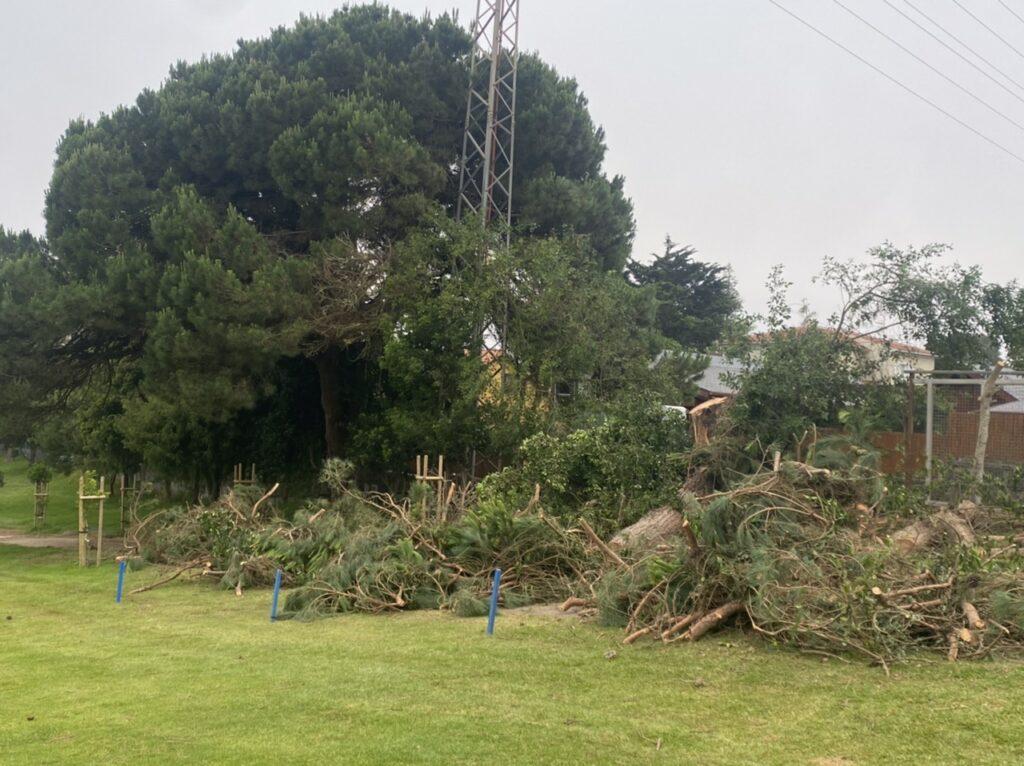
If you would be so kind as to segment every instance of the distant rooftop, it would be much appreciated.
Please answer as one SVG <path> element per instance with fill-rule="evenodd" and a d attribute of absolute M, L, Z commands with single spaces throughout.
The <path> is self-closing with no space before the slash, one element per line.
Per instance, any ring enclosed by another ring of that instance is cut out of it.
<path fill-rule="evenodd" d="M 994 413 L 1005 413 L 1024 414 L 1024 384 L 1016 384 L 1003 386 L 1003 392 L 1009 396 L 1013 397 L 1013 401 L 1009 401 L 992 407 L 991 410 Z"/>
<path fill-rule="evenodd" d="M 743 371 L 743 366 L 740 362 L 718 355 L 711 355 L 709 365 L 695 383 L 699 388 L 711 394 L 722 395 L 736 394 L 736 388 L 729 383 L 727 377 Z"/>
<path fill-rule="evenodd" d="M 894 351 L 918 356 L 931 357 L 934 355 L 924 347 L 883 337 L 875 334 L 859 334 L 852 332 L 844 332 L 843 335 L 854 342 L 863 345 L 887 346 Z M 769 338 L 769 333 L 757 333 L 750 336 L 752 342 L 757 343 Z M 806 324 L 786 329 L 802 334 L 807 328 Z M 819 330 L 825 333 L 835 332 L 833 328 L 821 326 Z"/>

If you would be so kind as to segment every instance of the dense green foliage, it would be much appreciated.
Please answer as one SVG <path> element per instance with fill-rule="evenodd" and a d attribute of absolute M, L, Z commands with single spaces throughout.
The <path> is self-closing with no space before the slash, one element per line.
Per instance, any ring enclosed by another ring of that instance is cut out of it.
<path fill-rule="evenodd" d="M 942 262 L 950 246 L 938 244 L 900 249 L 887 242 L 870 250 L 866 260 L 841 262 L 828 257 L 819 281 L 839 290 L 842 301 L 842 309 L 830 318 L 829 324 L 838 331 L 860 333 L 885 332 L 897 328 L 908 337 L 922 342 L 936 356 L 936 369 L 974 369 L 989 367 L 1005 347 L 1011 350 L 1020 343 L 1018 319 L 1021 311 L 1021 295 L 1015 283 L 1004 286 L 985 283 L 980 268 Z"/>
<path fill-rule="evenodd" d="M 306 18 L 261 40 L 240 42 L 234 53 L 174 66 L 165 84 L 94 122 L 74 121 L 60 142 L 46 204 L 47 240 L 0 232 L 0 442 L 19 445 L 30 439 L 55 463 L 82 462 L 110 471 L 147 466 L 165 478 L 215 490 L 235 462 L 257 462 L 266 475 L 309 473 L 324 455 L 349 453 L 369 472 L 402 471 L 414 451 L 446 451 L 455 467 L 475 452 L 502 460 L 552 418 L 552 392 L 566 389 L 598 405 L 647 382 L 646 361 L 669 344 L 657 331 L 657 286 L 633 287 L 622 276 L 633 235 L 632 211 L 621 178 L 608 179 L 601 168 L 606 146 L 576 85 L 531 54 L 520 59 L 517 121 L 515 245 L 511 253 L 472 227 L 452 223 L 466 90 L 468 37 L 449 16 L 417 19 L 375 5 L 346 8 L 326 18 Z M 514 374 L 499 391 L 490 386 L 488 365 L 476 357 L 484 329 L 507 315 L 505 355 Z M 677 378 L 663 393 L 673 398 L 686 389 L 701 360 L 681 355 Z"/>
<path fill-rule="evenodd" d="M 845 337 L 810 322 L 800 327 L 775 330 L 759 337 L 750 354 L 746 371 L 739 376 L 740 391 L 730 412 L 731 418 L 746 432 L 761 439 L 763 444 L 789 445 L 799 443 L 813 427 L 840 427 L 842 413 L 859 408 L 872 389 L 864 383 L 877 371 L 877 365 L 866 358 L 863 349 Z"/>
<path fill-rule="evenodd" d="M 651 507 L 674 500 L 685 476 L 683 456 L 692 444 L 689 426 L 678 413 L 665 409 L 649 399 L 629 399 L 610 409 L 599 421 L 579 423 L 577 428 L 567 427 L 563 433 L 540 433 L 526 440 L 522 447 L 519 464 L 486 478 L 478 490 L 484 498 L 495 497 L 511 505 L 525 506 L 537 487 L 541 487 L 541 498 L 546 509 L 569 521 L 581 513 L 603 532 L 609 534 L 634 521 Z"/>
<path fill-rule="evenodd" d="M 723 337 L 730 322 L 735 318 L 741 307 L 729 268 L 716 264 L 695 260 L 696 249 L 686 246 L 679 246 L 666 237 L 664 254 L 654 256 L 650 264 L 632 261 L 627 265 L 630 279 L 637 284 L 654 286 L 658 300 L 658 327 L 665 336 L 690 349 L 707 350 Z"/>

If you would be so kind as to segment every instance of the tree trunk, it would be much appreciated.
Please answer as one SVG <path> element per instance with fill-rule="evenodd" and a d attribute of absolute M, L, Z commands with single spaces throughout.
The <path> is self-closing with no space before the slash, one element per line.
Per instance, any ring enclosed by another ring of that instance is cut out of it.
<path fill-rule="evenodd" d="M 992 400 L 997 390 L 997 381 L 1005 365 L 1003 361 L 997 361 L 981 388 L 979 399 L 979 422 L 974 461 L 973 472 L 977 487 L 975 498 L 975 502 L 981 502 L 980 491 L 980 486 L 985 474 L 985 462 L 989 433 Z"/>
<path fill-rule="evenodd" d="M 324 420 L 326 457 L 338 457 L 341 452 L 341 415 L 338 400 L 338 391 L 340 380 L 340 365 L 339 352 L 333 348 L 329 348 L 314 358 L 314 362 L 317 368 L 320 386 L 322 412 Z"/>
<path fill-rule="evenodd" d="M 685 532 L 682 514 L 668 506 L 664 506 L 650 511 L 634 524 L 619 531 L 607 544 L 614 550 L 621 550 L 627 546 L 642 550 L 651 550 L 676 538 L 682 537 Z"/>

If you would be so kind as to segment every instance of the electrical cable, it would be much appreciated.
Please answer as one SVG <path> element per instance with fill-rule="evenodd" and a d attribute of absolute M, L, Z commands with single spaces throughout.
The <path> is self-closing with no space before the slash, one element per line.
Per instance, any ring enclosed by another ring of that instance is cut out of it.
<path fill-rule="evenodd" d="M 961 3 L 960 0 L 952 0 L 953 3 L 987 30 L 994 36 L 1001 41 L 1024 60 L 1024 53 L 996 31 Z"/>
<path fill-rule="evenodd" d="M 918 7 L 910 0 L 903 0 L 906 4 L 952 39 L 971 53 L 1018 88 L 1024 91 L 1024 85 L 1012 77 L 957 36 Z"/>
<path fill-rule="evenodd" d="M 899 8 L 890 0 L 882 0 L 887 6 L 934 39 L 938 43 L 965 62 L 1017 100 L 1024 104 L 1024 97 L 1016 93 L 969 58 L 943 40 L 926 27 Z"/>
<path fill-rule="evenodd" d="M 937 104 L 886 72 L 827 34 L 781 4 L 776 0 L 767 1 L 797 21 L 901 88 L 988 143 L 1024 165 L 1024 158 L 949 112 Z"/>
<path fill-rule="evenodd" d="M 1023 17 L 1009 5 L 1003 0 L 997 0 L 1008 12 L 1019 20 L 1024 25 L 1024 17 Z"/>
<path fill-rule="evenodd" d="M 1024 126 L 950 77 L 863 17 L 858 14 L 839 0 L 832 0 L 835 4 L 868 27 L 951 84 L 965 94 L 1014 126 L 1024 133 Z"/>

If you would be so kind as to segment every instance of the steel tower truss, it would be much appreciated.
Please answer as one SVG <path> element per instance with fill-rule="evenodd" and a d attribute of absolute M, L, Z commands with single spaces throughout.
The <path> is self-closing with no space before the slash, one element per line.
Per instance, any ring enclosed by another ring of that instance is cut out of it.
<path fill-rule="evenodd" d="M 473 42 L 470 65 L 470 82 L 467 102 L 457 215 L 460 219 L 469 216 L 479 217 L 484 226 L 495 224 L 502 225 L 507 242 L 511 221 L 516 89 L 518 57 L 519 0 L 478 0 L 476 17 L 471 31 Z"/>

